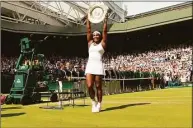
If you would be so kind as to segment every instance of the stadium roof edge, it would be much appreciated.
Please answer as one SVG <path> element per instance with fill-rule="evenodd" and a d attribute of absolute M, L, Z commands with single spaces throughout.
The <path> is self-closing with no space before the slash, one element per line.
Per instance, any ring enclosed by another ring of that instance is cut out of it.
<path fill-rule="evenodd" d="M 122 23 L 115 23 L 109 26 L 108 34 L 119 33 L 124 33 L 145 29 L 162 25 L 170 24 L 172 23 L 179 22 L 192 19 L 192 3 L 188 2 L 188 3 L 181 5 L 180 8 L 176 8 L 172 10 L 170 9 L 167 11 L 162 11 L 158 13 L 154 13 L 154 14 L 129 20 L 129 21 Z M 65 28 L 61 27 L 46 25 L 37 25 L 31 24 L 17 23 L 13 23 L 6 21 L 1 20 L 1 29 L 5 31 L 9 31 L 19 33 L 28 33 L 47 34 L 72 36 L 81 35 L 85 35 L 86 33 L 86 27 L 84 26 L 72 27 L 74 28 L 70 27 Z M 102 29 L 101 24 L 96 24 L 92 26 L 92 29 Z M 174 6 L 177 7 L 177 6 L 178 5 Z"/>
<path fill-rule="evenodd" d="M 137 14 L 133 15 L 127 16 L 126 17 L 127 20 L 132 19 L 138 18 L 151 15 L 164 12 L 169 11 L 175 9 L 183 8 L 189 6 L 193 6 L 193 2 L 192 1 L 188 1 L 183 3 L 178 4 L 165 7 L 157 9 L 150 11 Z"/>

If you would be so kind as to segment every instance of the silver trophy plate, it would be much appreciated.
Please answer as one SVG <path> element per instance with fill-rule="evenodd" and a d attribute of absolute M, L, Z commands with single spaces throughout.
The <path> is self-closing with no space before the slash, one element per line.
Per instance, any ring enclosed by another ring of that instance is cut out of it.
<path fill-rule="evenodd" d="M 88 18 L 90 22 L 95 23 L 99 23 L 104 20 L 106 14 L 108 10 L 108 7 L 104 5 L 98 4 L 94 4 L 96 5 L 91 6 L 88 11 Z"/>

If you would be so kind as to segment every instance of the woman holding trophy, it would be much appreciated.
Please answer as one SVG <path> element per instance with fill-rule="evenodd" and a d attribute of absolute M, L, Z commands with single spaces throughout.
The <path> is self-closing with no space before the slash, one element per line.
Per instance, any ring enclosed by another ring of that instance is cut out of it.
<path fill-rule="evenodd" d="M 106 13 L 104 14 L 103 15 L 104 21 L 102 34 L 98 31 L 91 32 L 91 25 L 90 21 L 92 21 L 92 23 L 96 23 L 101 22 L 98 17 L 95 19 L 88 14 L 87 17 L 87 24 L 86 22 L 87 32 L 88 49 L 89 55 L 88 61 L 87 63 L 85 72 L 86 76 L 86 80 L 89 94 L 92 101 L 92 112 L 100 112 L 101 108 L 102 98 L 102 77 L 104 74 L 104 69 L 102 59 L 102 57 L 104 53 L 106 48 L 107 36 L 107 13 Z M 93 87 L 94 85 L 96 86 L 97 100 L 95 98 L 95 92 Z M 98 14 L 97 16 L 99 16 Z"/>

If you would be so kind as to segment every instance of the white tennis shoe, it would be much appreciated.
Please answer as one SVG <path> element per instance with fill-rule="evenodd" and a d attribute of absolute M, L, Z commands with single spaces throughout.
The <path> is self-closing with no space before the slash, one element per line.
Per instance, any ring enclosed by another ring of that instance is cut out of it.
<path fill-rule="evenodd" d="M 101 110 L 101 103 L 98 102 L 98 103 L 96 107 L 98 112 L 102 111 Z"/>
<path fill-rule="evenodd" d="M 92 101 L 92 111 L 93 113 L 98 112 L 97 106 L 97 102 L 96 101 Z"/>

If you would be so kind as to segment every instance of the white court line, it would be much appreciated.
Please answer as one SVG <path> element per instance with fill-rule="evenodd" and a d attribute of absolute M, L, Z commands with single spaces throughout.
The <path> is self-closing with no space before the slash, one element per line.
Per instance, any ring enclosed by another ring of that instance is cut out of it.
<path fill-rule="evenodd" d="M 158 104 L 162 105 L 171 104 L 188 104 L 193 102 L 189 100 L 188 101 L 186 100 L 187 101 L 181 100 L 175 100 L 171 101 L 173 100 L 163 101 L 147 101 L 149 100 L 145 101 L 134 101 L 130 100 L 124 101 L 115 101 L 107 100 L 103 100 L 102 104 L 111 104 L 122 105 L 137 104 L 141 104 L 145 103 L 144 104 L 146 103 L 148 105 L 153 105 Z M 27 107 L 34 106 L 47 106 L 46 103 L 41 103 L 43 104 L 34 104 Z M 54 103 L 48 103 L 48 106 L 59 106 L 58 102 Z M 83 105 L 83 101 L 81 100 L 76 100 L 75 103 L 76 105 L 77 103 Z M 85 103 L 87 105 L 91 105 L 91 101 L 90 100 L 86 100 Z M 63 101 L 63 105 L 65 105 L 69 103 L 68 101 Z"/>
<path fill-rule="evenodd" d="M 112 99 L 110 100 L 107 99 L 103 99 L 103 104 L 125 104 L 142 103 L 159 104 L 184 104 L 191 103 L 192 101 L 192 99 L 178 100 L 179 99 L 162 100 L 160 99 L 176 98 L 180 98 L 184 97 L 186 98 L 190 98 L 193 96 L 177 96 L 161 97 L 133 97 L 125 96 L 127 97 L 112 97 Z M 80 104 L 83 104 L 83 99 L 78 99 L 76 100 L 75 98 L 75 105 L 76 103 Z M 39 104 L 34 104 L 29 106 L 43 106 L 41 105 L 45 106 L 47 103 L 43 103 Z M 85 101 L 86 105 L 90 105 L 90 99 L 85 99 Z M 57 107 L 58 103 L 59 102 L 53 103 L 50 102 L 49 104 L 48 102 L 48 107 L 49 105 L 51 106 L 55 104 Z M 63 101 L 63 104 L 67 104 L 70 102 L 66 101 Z M 150 99 L 159 99 L 157 100 L 151 101 L 153 100 Z M 145 100 L 139 100 L 141 99 L 147 99 Z M 138 99 L 137 101 L 135 100 Z M 120 99 L 122 98 L 122 100 Z"/>
<path fill-rule="evenodd" d="M 182 101 L 104 101 L 103 104 L 135 104 L 133 103 L 138 104 L 148 103 L 147 104 L 149 103 L 149 105 L 152 104 L 182 104 L 191 103 L 191 101 L 186 102 Z M 89 101 L 88 103 L 90 103 Z"/>
<path fill-rule="evenodd" d="M 145 100 L 139 101 L 132 100 L 122 101 L 110 101 L 106 100 L 102 103 L 106 103 L 109 104 L 107 103 L 112 104 L 110 103 L 115 104 L 120 104 L 125 103 L 123 104 L 128 103 L 128 104 L 131 103 L 144 103 L 159 104 L 166 104 L 164 103 L 171 104 L 181 104 L 192 103 L 192 101 L 190 100 L 171 100 L 157 101 L 159 100 L 155 101 L 146 100 L 144 101 Z"/>
<path fill-rule="evenodd" d="M 192 96 L 174 96 L 162 97 L 141 97 L 143 96 L 138 97 L 132 96 L 134 97 L 126 96 L 124 97 L 112 97 L 113 99 L 117 99 L 124 98 L 122 99 L 126 98 L 124 99 L 130 99 L 135 98 L 133 99 L 137 98 L 135 99 L 139 98 L 146 99 L 147 98 L 151 98 L 149 99 L 153 98 L 152 99 L 156 98 L 155 99 L 159 98 L 163 99 L 161 98 L 192 98 Z"/>

